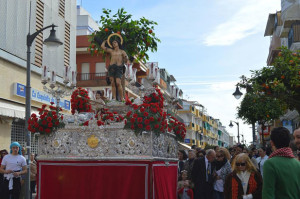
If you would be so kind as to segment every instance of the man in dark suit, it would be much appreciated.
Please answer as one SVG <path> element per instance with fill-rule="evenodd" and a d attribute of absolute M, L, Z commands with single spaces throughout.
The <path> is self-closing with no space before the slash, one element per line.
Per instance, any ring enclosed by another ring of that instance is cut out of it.
<path fill-rule="evenodd" d="M 202 158 L 195 160 L 194 165 L 192 171 L 192 180 L 194 184 L 194 191 L 195 199 L 212 199 L 213 197 L 213 174 L 215 170 L 215 166 L 214 162 L 216 154 L 214 150 L 210 149 L 206 151 L 206 156 Z"/>

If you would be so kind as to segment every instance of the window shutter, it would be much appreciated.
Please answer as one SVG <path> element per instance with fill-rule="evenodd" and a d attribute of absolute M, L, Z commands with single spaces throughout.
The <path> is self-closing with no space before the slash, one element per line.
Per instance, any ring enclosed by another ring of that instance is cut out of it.
<path fill-rule="evenodd" d="M 59 16 L 62 16 L 60 17 L 65 18 L 65 0 L 59 0 Z"/>
<path fill-rule="evenodd" d="M 65 22 L 65 30 L 64 45 L 64 64 L 65 66 L 69 66 L 70 64 L 70 24 L 67 22 Z"/>
<path fill-rule="evenodd" d="M 39 66 L 40 67 L 42 66 L 43 54 L 43 32 L 39 33 L 41 34 L 38 34 L 35 40 L 35 65 Z M 41 0 L 37 0 L 36 5 L 36 31 L 37 31 L 43 28 L 44 14 L 44 4 Z"/>

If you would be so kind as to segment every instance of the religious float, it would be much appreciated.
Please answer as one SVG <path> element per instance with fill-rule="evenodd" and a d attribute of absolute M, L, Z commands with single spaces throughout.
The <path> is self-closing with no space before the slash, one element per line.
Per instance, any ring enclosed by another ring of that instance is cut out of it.
<path fill-rule="evenodd" d="M 143 97 L 143 101 L 136 99 L 133 103 L 127 98 L 126 103 L 110 102 L 106 105 L 96 114 L 89 112 L 92 108 L 86 90 L 79 88 L 74 91 L 71 99 L 73 115 L 60 115 L 58 107 L 51 106 L 47 109 L 45 104 L 39 111 L 39 116 L 33 114 L 28 122 L 30 132 L 39 133 L 38 176 L 37 190 L 39 199 L 62 198 L 96 198 L 125 199 L 176 198 L 177 178 L 177 140 L 184 138 L 186 131 L 184 125 L 164 111 L 163 97 L 159 90 L 154 88 Z"/>
<path fill-rule="evenodd" d="M 118 102 L 123 100 L 122 89 L 112 88 L 113 94 L 105 99 L 93 99 L 87 90 L 80 88 L 74 89 L 71 98 L 72 115 L 61 115 L 59 106 L 49 105 L 43 105 L 39 110 L 39 116 L 33 113 L 28 122 L 28 130 L 39 136 L 38 143 L 39 147 L 38 160 L 37 199 L 75 198 L 82 199 L 90 198 L 121 199 L 173 199 L 177 197 L 176 191 L 177 187 L 177 140 L 182 140 L 186 132 L 185 125 L 167 113 L 166 105 L 162 94 L 159 89 L 150 85 L 146 88 L 139 87 L 143 91 L 140 98 L 130 99 L 126 96 L 123 102 Z M 143 18 L 138 21 L 130 20 L 131 16 L 121 9 L 113 17 L 109 18 L 111 11 L 104 9 L 100 22 L 103 26 L 89 37 L 91 44 L 89 50 L 92 55 L 101 54 L 105 57 L 115 51 L 122 52 L 117 54 L 122 56 L 118 61 L 111 59 L 113 70 L 109 65 L 108 70 L 108 79 L 114 82 L 113 87 L 116 85 L 124 88 L 124 85 L 116 84 L 123 76 L 130 84 L 135 85 L 135 71 L 130 64 L 123 64 L 129 59 L 132 64 L 134 60 L 144 62 L 148 59 L 147 50 L 156 51 L 158 40 L 152 30 L 156 23 Z M 152 66 L 149 70 L 149 77 L 153 83 L 159 77 L 159 69 Z M 127 69 L 120 77 L 119 65 L 119 60 L 123 60 L 121 67 Z M 73 72 L 71 86 L 76 82 Z M 122 51 L 121 44 L 125 44 L 126 48 Z M 59 89 L 53 93 L 63 93 Z M 68 84 L 67 74 L 64 83 Z M 54 90 L 54 83 L 50 89 Z M 61 95 L 57 95 L 58 102 Z"/>

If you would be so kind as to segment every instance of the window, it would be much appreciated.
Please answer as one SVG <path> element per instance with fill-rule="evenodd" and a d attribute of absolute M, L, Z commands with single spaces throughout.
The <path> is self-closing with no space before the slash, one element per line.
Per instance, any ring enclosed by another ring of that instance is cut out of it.
<path fill-rule="evenodd" d="M 81 68 L 81 80 L 89 80 L 90 78 L 90 67 L 89 63 L 82 63 Z"/>
<path fill-rule="evenodd" d="M 105 76 L 106 74 L 105 73 L 107 72 L 106 65 L 104 62 L 99 62 L 101 63 L 96 63 L 96 67 L 95 72 L 96 73 L 95 76 Z"/>
<path fill-rule="evenodd" d="M 11 142 L 19 142 L 22 147 L 26 147 L 26 143 L 25 126 L 25 121 L 23 120 L 16 120 L 14 121 L 13 121 L 11 129 Z M 35 134 L 31 134 L 31 153 L 33 153 L 37 154 L 38 152 L 38 138 L 37 136 L 34 141 L 34 135 Z"/>

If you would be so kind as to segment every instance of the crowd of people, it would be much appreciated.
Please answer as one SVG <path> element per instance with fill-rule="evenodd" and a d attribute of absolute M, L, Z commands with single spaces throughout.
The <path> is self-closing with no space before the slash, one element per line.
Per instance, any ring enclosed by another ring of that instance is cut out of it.
<path fill-rule="evenodd" d="M 25 155 L 25 149 L 17 142 L 13 142 L 10 146 L 10 153 L 5 149 L 0 151 L 1 156 L 0 157 L 0 199 L 25 199 L 25 179 L 27 171 L 27 165 Z M 36 186 L 37 164 L 35 157 L 35 154 L 31 154 L 30 167 L 30 189 L 31 193 L 35 193 Z"/>
<path fill-rule="evenodd" d="M 296 129 L 293 135 L 298 151 L 294 154 L 290 147 L 291 139 L 289 130 L 283 127 L 278 127 L 271 130 L 270 143 L 270 149 L 264 147 L 247 149 L 245 146 L 239 144 L 231 148 L 227 149 L 223 147 L 215 147 L 206 151 L 200 148 L 192 148 L 187 152 L 181 149 L 178 153 L 178 184 L 177 191 L 178 199 L 300 199 L 300 128 Z"/>
<path fill-rule="evenodd" d="M 289 130 L 283 127 L 278 127 L 271 130 L 270 143 L 272 152 L 263 147 L 248 149 L 241 145 L 237 145 L 229 149 L 222 147 L 215 147 L 206 151 L 200 148 L 189 149 L 188 154 L 183 150 L 178 151 L 178 184 L 177 191 L 178 199 L 300 199 L 300 128 L 296 129 L 293 135 L 298 151 L 295 155 L 290 147 L 291 138 Z M 10 146 L 10 153 L 6 150 L 1 150 L 0 165 L 0 199 L 15 199 L 24 198 L 25 192 L 25 175 L 27 171 L 27 166 L 25 157 L 25 151 L 18 142 L 13 142 Z M 30 169 L 31 193 L 35 193 L 36 183 L 37 166 L 34 154 L 31 154 Z"/>

